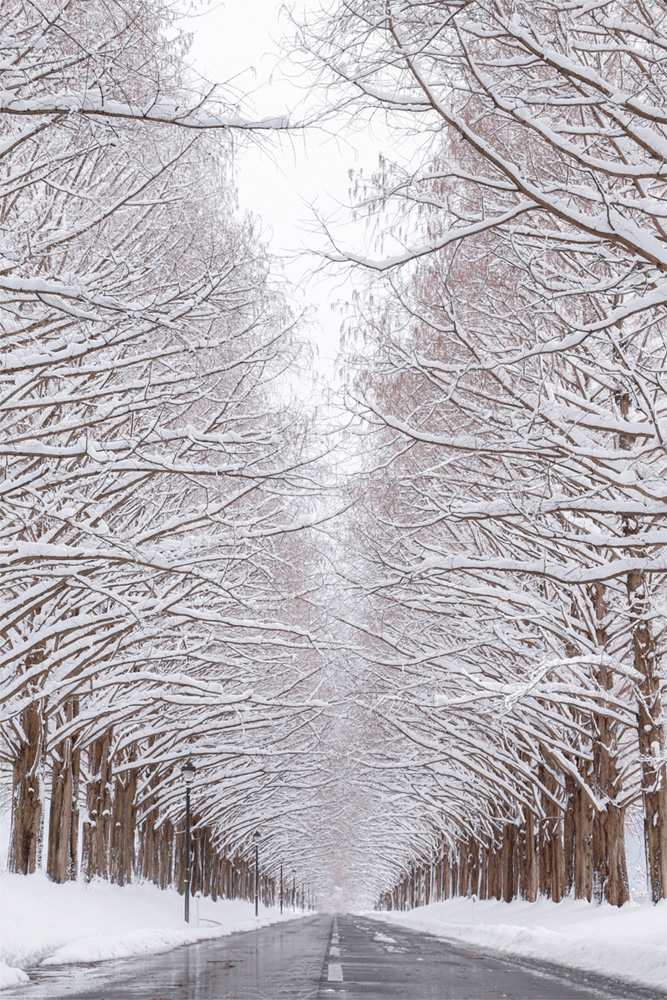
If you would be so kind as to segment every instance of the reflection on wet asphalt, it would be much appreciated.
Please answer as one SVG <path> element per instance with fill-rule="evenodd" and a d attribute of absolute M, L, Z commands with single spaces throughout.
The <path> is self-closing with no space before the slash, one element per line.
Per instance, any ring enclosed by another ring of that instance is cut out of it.
<path fill-rule="evenodd" d="M 2 992 L 2 1000 L 21 998 L 25 1000 L 144 1000 L 219 1000 L 316 1000 L 332 919 L 330 915 L 317 915 L 182 948 L 160 955 L 81 966 L 35 970 L 36 984 Z"/>
<path fill-rule="evenodd" d="M 471 946 L 449 943 L 405 928 L 360 916 L 317 915 L 221 939 L 197 944 L 156 956 L 89 965 L 34 970 L 31 985 L 1 992 L 3 1000 L 150 1000 L 502 1000 L 586 1000 L 665 1000 L 665 994 L 618 984 L 589 975 L 516 959 L 492 957 Z"/>
<path fill-rule="evenodd" d="M 635 989 L 590 975 L 524 960 L 493 957 L 472 945 L 454 944 L 386 922 L 348 915 L 336 918 L 339 957 L 334 955 L 334 962 L 340 962 L 343 978 L 341 982 L 330 981 L 325 967 L 318 1000 L 501 1000 L 582 1000 L 589 998 L 614 1000 L 665 1000 L 665 995 L 656 991 Z"/>

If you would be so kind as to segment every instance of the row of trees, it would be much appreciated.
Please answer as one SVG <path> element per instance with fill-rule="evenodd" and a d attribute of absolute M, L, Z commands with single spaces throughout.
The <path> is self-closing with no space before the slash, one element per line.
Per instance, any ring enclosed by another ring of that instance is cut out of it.
<path fill-rule="evenodd" d="M 330 245 L 328 258 L 366 274 L 348 334 L 348 405 L 358 429 L 360 477 L 345 540 L 348 599 L 340 611 L 364 636 L 358 647 L 373 678 L 358 693 L 389 733 L 383 762 L 432 834 L 424 849 L 407 844 L 385 906 L 415 900 L 415 877 L 438 891 L 535 898 L 537 892 L 622 903 L 629 897 L 623 831 L 628 814 L 641 814 L 651 898 L 656 901 L 667 893 L 667 784 L 664 717 L 665 535 L 665 373 L 667 314 L 664 153 L 667 133 L 664 111 L 667 11 L 662 3 L 618 0 L 602 3 L 505 0 L 454 0 L 431 4 L 401 0 L 351 0 L 303 33 L 321 71 L 356 115 L 385 114 L 401 144 L 401 163 L 383 159 L 373 177 L 356 179 L 357 210 L 368 215 L 380 255 Z"/>
<path fill-rule="evenodd" d="M 46 872 L 58 883 L 78 876 L 110 878 L 123 885 L 136 873 L 163 885 L 179 880 L 184 794 L 177 766 L 189 754 L 198 760 L 195 880 L 212 893 L 247 887 L 248 838 L 275 795 L 275 778 L 308 743 L 309 736 L 293 725 L 296 711 L 304 726 L 320 711 L 309 704 L 314 641 L 294 583 L 293 560 L 309 558 L 294 533 L 309 520 L 310 497 L 318 486 L 306 417 L 291 398 L 290 380 L 308 356 L 253 219 L 238 211 L 232 176 L 232 132 L 282 125 L 278 122 L 248 122 L 216 92 L 208 92 L 186 64 L 187 40 L 177 33 L 173 5 L 157 0 L 29 3 L 13 0 L 0 13 L 2 56 L 2 257 L 0 287 L 4 353 L 0 390 L 0 450 L 3 466 L 0 565 L 3 616 L 2 697 L 3 764 L 12 770 L 11 871 L 34 872 L 45 850 Z"/>

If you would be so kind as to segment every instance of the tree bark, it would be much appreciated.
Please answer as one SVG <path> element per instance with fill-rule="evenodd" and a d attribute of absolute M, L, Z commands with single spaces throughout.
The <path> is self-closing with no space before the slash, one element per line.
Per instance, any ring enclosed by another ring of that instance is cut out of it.
<path fill-rule="evenodd" d="M 94 741 L 89 748 L 88 759 L 89 778 L 86 794 L 87 818 L 83 825 L 82 846 L 82 871 L 86 882 L 95 877 L 108 878 L 109 868 L 110 824 L 112 807 L 110 785 L 110 750 L 112 734 L 110 729 L 104 736 Z"/>
<path fill-rule="evenodd" d="M 574 791 L 575 787 L 574 781 L 569 773 L 565 777 L 565 806 L 563 823 L 564 857 L 564 893 L 568 894 L 573 891 L 574 885 L 575 828 L 575 817 L 574 813 L 575 797 Z"/>
<path fill-rule="evenodd" d="M 651 605 L 647 575 L 640 568 L 628 572 L 626 583 L 628 599 L 632 656 L 634 668 L 639 679 L 636 683 L 638 736 L 644 815 L 644 837 L 648 882 L 652 901 L 656 903 L 667 895 L 667 765 L 665 761 L 665 734 L 660 682 L 655 641 L 650 625 Z M 622 525 L 630 543 L 641 541 L 640 523 L 635 518 L 625 517 Z M 622 389 L 618 393 L 619 410 L 624 419 L 628 419 L 631 406 L 630 393 Z M 629 544 L 628 556 L 646 556 L 645 546 Z M 622 449 L 630 451 L 633 445 L 632 436 L 621 433 L 619 442 Z"/>
<path fill-rule="evenodd" d="M 42 716 L 39 705 L 30 705 L 21 712 L 22 738 L 13 765 L 13 786 L 11 828 L 8 861 L 8 871 L 24 874 L 32 874 L 37 868 L 41 859 L 43 816 L 41 789 L 41 771 L 44 735 Z"/>
<path fill-rule="evenodd" d="M 173 878 L 174 840 L 175 835 L 173 825 L 168 819 L 164 819 L 158 828 L 159 844 L 159 879 L 158 883 L 161 889 L 166 889 L 172 884 Z"/>
<path fill-rule="evenodd" d="M 110 873 L 111 881 L 119 885 L 129 884 L 132 880 L 135 856 L 136 794 L 136 769 L 122 771 L 115 779 L 110 844 Z M 131 762 L 134 753 L 130 752 L 122 763 Z"/>
<path fill-rule="evenodd" d="M 517 878 L 516 850 L 517 830 L 515 824 L 506 824 L 503 833 L 502 858 L 502 895 L 505 902 L 511 902 L 517 894 L 517 888 L 516 884 Z"/>
<path fill-rule="evenodd" d="M 78 795 L 80 760 L 80 753 L 71 737 L 67 737 L 56 747 L 53 756 L 47 854 L 47 876 L 53 881 L 61 884 L 69 880 L 75 880 L 77 876 L 78 858 L 78 828 L 79 822 Z M 78 705 L 76 700 L 70 700 L 65 707 L 65 718 L 70 722 L 78 713 Z"/>
<path fill-rule="evenodd" d="M 602 713 L 597 713 L 593 718 L 593 783 L 598 800 L 605 803 L 604 809 L 595 811 L 593 833 L 593 859 L 596 896 L 598 900 L 604 899 L 613 905 L 620 906 L 629 900 L 629 889 L 625 854 L 624 811 L 618 804 L 622 790 L 622 781 L 618 757 L 618 723 Z M 598 583 L 591 586 L 591 595 L 596 621 L 596 642 L 601 651 L 605 650 L 609 641 L 606 625 L 607 613 L 604 584 Z M 601 692 L 612 692 L 614 685 L 613 671 L 602 657 L 596 671 L 596 680 Z"/>
<path fill-rule="evenodd" d="M 470 867 L 470 854 L 468 842 L 462 840 L 459 844 L 459 877 L 458 894 L 465 897 L 469 895 Z"/>
<path fill-rule="evenodd" d="M 536 845 L 536 839 L 533 814 L 530 809 L 526 809 L 525 820 L 520 829 L 520 865 L 521 881 L 520 890 L 523 898 L 532 902 L 537 899 L 538 891 L 538 871 Z"/>
<path fill-rule="evenodd" d="M 487 846 L 482 846 L 480 850 L 480 871 L 479 894 L 479 898 L 483 900 L 489 898 L 489 850 Z"/>
<path fill-rule="evenodd" d="M 469 887 L 470 895 L 478 895 L 479 890 L 480 872 L 480 847 L 479 843 L 475 837 L 471 837 L 469 841 L 470 866 Z"/>
<path fill-rule="evenodd" d="M 664 761 L 665 741 L 661 694 L 655 645 L 649 621 L 649 600 L 645 574 L 638 570 L 628 574 L 627 586 L 630 609 L 632 644 L 634 667 L 639 677 L 637 684 L 637 716 L 644 815 L 644 837 L 649 888 L 654 904 L 667 895 L 667 766 Z"/>
<path fill-rule="evenodd" d="M 489 860 L 488 877 L 488 898 L 493 898 L 500 900 L 502 896 L 502 851 L 500 845 L 494 841 L 489 848 L 488 856 Z"/>
<path fill-rule="evenodd" d="M 575 898 L 591 901 L 593 892 L 593 811 L 590 799 L 579 783 L 575 783 L 574 793 L 574 819 L 575 823 L 574 880 Z"/>

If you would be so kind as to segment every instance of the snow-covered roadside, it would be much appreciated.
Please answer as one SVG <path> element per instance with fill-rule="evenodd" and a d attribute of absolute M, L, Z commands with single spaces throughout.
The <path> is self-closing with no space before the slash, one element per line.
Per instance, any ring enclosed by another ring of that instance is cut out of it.
<path fill-rule="evenodd" d="M 405 912 L 373 913 L 373 917 L 427 932 L 440 937 L 476 944 L 487 950 L 509 955 L 532 958 L 660 989 L 667 990 L 667 900 L 658 905 L 629 903 L 621 908 L 568 899 L 556 904 L 545 899 L 532 903 L 516 900 L 511 903 L 454 899 Z"/>
<path fill-rule="evenodd" d="M 260 916 L 255 919 L 253 904 L 241 901 L 192 900 L 190 926 L 183 922 L 183 898 L 172 890 L 162 891 L 150 883 L 120 887 L 99 880 L 90 884 L 72 883 L 60 886 L 50 882 L 41 873 L 25 877 L 3 873 L 0 877 L 0 989 L 29 981 L 25 969 L 40 964 L 55 965 L 161 953 L 187 943 L 254 929 L 284 919 L 292 919 L 296 914 L 286 910 L 282 918 L 278 908 L 260 907 Z"/>

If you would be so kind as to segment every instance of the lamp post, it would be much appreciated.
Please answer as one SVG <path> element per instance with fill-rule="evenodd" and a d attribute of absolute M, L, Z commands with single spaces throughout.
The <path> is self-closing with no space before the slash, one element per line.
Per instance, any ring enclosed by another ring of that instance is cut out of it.
<path fill-rule="evenodd" d="M 283 910 L 283 865 L 281 862 L 280 869 L 280 912 L 282 916 Z"/>
<path fill-rule="evenodd" d="M 255 876 L 254 899 L 255 916 L 258 917 L 259 893 L 259 842 L 261 838 L 261 833 L 257 830 L 254 834 L 255 848 Z"/>
<path fill-rule="evenodd" d="M 186 785 L 186 808 L 185 831 L 185 859 L 184 882 L 184 916 L 185 922 L 189 922 L 190 885 L 191 881 L 191 857 L 190 834 L 190 786 L 196 775 L 196 768 L 192 761 L 188 759 L 181 767 L 181 771 Z"/>

